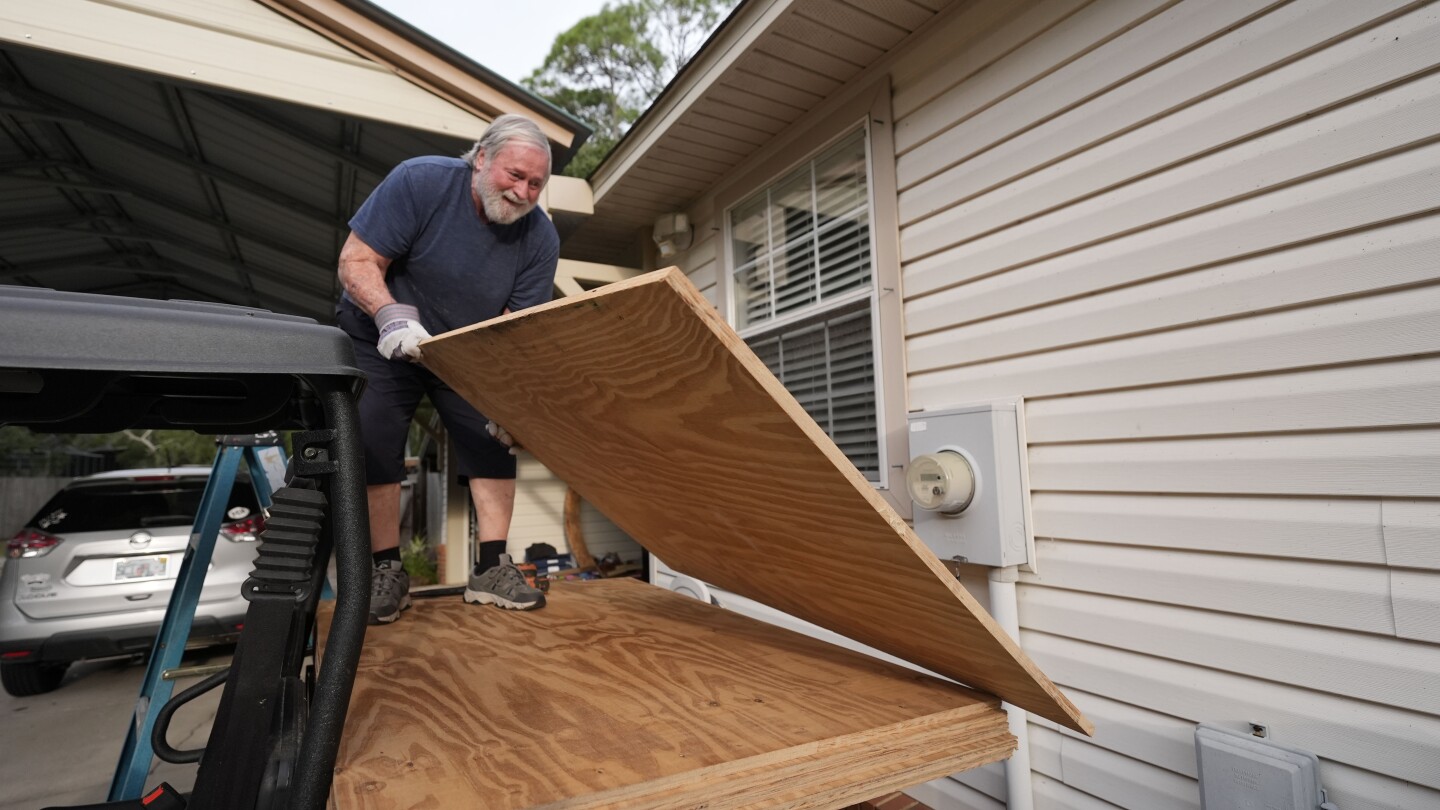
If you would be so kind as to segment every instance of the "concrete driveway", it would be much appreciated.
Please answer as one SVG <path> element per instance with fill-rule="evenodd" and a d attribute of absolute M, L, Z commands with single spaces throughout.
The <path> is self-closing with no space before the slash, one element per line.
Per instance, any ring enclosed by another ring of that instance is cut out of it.
<path fill-rule="evenodd" d="M 61 688 L 48 694 L 17 699 L 0 691 L 0 726 L 3 730 L 5 755 L 0 758 L 0 810 L 34 810 L 52 805 L 70 805 L 105 801 L 146 668 L 124 659 L 73 664 Z M 182 750 L 204 746 L 222 691 L 218 688 L 188 704 L 175 715 L 168 738 L 171 745 Z M 153 762 L 147 788 L 166 780 L 179 790 L 188 791 L 193 785 L 197 766 Z M 228 663 L 233 647 L 187 653 L 184 664 Z M 197 682 L 196 678 L 176 681 L 175 693 Z"/>

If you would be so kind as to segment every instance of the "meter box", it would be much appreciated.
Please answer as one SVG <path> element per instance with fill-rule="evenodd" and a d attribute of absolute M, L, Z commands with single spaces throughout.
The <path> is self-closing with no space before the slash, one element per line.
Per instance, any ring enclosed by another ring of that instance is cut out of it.
<path fill-rule="evenodd" d="M 1016 399 L 941 410 L 912 413 L 909 417 L 910 462 L 906 477 L 906 490 L 915 506 L 914 527 L 917 534 L 940 558 L 996 567 L 1029 565 L 1034 558 L 1023 428 L 1023 401 Z"/>

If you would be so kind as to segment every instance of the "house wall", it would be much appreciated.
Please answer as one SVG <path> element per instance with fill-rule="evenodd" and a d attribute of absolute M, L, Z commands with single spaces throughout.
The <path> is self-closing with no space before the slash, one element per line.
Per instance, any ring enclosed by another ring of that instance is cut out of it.
<path fill-rule="evenodd" d="M 518 457 L 516 497 L 506 551 L 517 561 L 525 560 L 525 551 L 533 544 L 547 543 L 563 554 L 572 551 L 565 529 L 563 512 L 568 486 L 528 452 Z M 445 515 L 444 540 L 446 560 L 441 573 L 442 580 L 449 583 L 464 582 L 473 563 L 473 521 L 468 488 L 452 484 L 447 489 L 443 511 Z M 640 562 L 643 552 L 642 547 L 589 503 L 581 500 L 581 529 L 587 549 L 596 560 L 613 551 L 625 562 Z M 442 479 L 455 480 L 454 476 L 441 475 Z"/>
<path fill-rule="evenodd" d="M 1088 741 L 1042 720 L 1030 724 L 1036 808 L 1199 808 L 1192 734 L 1196 722 L 1267 726 L 1272 740 L 1316 752 L 1331 800 L 1346 810 L 1440 807 L 1440 428 L 1440 11 L 1432 4 L 1348 0 L 1273 2 L 1118 0 L 961 1 L 856 84 L 888 72 L 892 95 L 908 408 L 937 409 L 1013 395 L 1025 396 L 1038 561 L 1019 586 L 1022 646 L 1098 726 Z M 712 300 L 719 302 L 721 216 L 712 193 L 691 208 L 697 242 L 679 263 Z M 928 785 L 914 795 L 938 807 L 1003 808 L 1006 795 L 998 765 Z M 799 127 L 775 139 L 824 138 Z"/>
<path fill-rule="evenodd" d="M 1026 397 L 1038 571 L 1021 578 L 1021 644 L 1098 726 L 1094 740 L 1031 721 L 1037 807 L 1197 808 L 1193 724 L 1268 725 L 1272 740 L 1318 753 L 1330 799 L 1343 808 L 1440 807 L 1440 559 L 1440 265 L 1440 13 L 1434 5 L 1387 2 L 1157 2 L 1150 0 L 961 3 L 892 66 L 909 407 L 932 409 L 1016 394 Z M 994 768 L 956 776 L 955 806 L 991 807 L 1005 795 Z"/>
<path fill-rule="evenodd" d="M 570 552 L 564 528 L 564 505 L 568 486 L 532 456 L 523 455 L 518 465 L 516 505 L 509 538 L 508 551 L 516 560 L 523 560 L 526 548 L 535 543 L 548 543 L 562 553 Z M 638 562 L 642 553 L 639 545 L 586 501 L 581 502 L 581 528 L 586 546 L 592 556 L 597 559 L 612 551 L 625 560 Z"/>

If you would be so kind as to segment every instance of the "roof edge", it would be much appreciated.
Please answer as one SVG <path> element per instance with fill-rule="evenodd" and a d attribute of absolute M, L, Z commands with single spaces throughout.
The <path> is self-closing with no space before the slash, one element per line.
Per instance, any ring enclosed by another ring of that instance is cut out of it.
<path fill-rule="evenodd" d="M 673 121 L 701 98 L 708 86 L 781 16 L 798 0 L 742 0 L 706 40 L 591 173 L 589 177 L 597 202 L 603 197 L 611 184 L 625 174 L 625 170 L 667 130 Z"/>
<path fill-rule="evenodd" d="M 533 118 L 556 147 L 554 172 L 559 172 L 593 132 L 587 125 L 538 96 L 494 72 L 392 14 L 364 0 L 256 0 L 274 10 L 392 70 L 409 81 L 471 113 L 489 120 L 507 112 L 519 112 Z"/>

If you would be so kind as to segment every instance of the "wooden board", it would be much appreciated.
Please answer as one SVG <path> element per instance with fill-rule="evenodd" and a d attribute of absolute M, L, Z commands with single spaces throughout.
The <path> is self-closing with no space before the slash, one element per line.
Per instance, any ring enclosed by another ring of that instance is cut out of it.
<path fill-rule="evenodd" d="M 420 807 L 547 808 L 834 808 L 1007 757 L 1016 745 L 997 701 L 992 697 L 632 580 L 556 583 L 545 609 L 522 613 L 465 604 L 457 597 L 419 599 L 397 624 L 368 628 L 331 793 L 335 807 L 373 810 Z"/>
<path fill-rule="evenodd" d="M 426 364 L 479 410 L 506 427 L 536 457 L 636 540 L 677 570 L 751 598 L 1000 697 L 1072 729 L 1089 733 L 1092 727 L 934 556 L 678 269 L 670 268 L 433 338 L 422 344 Z"/>

